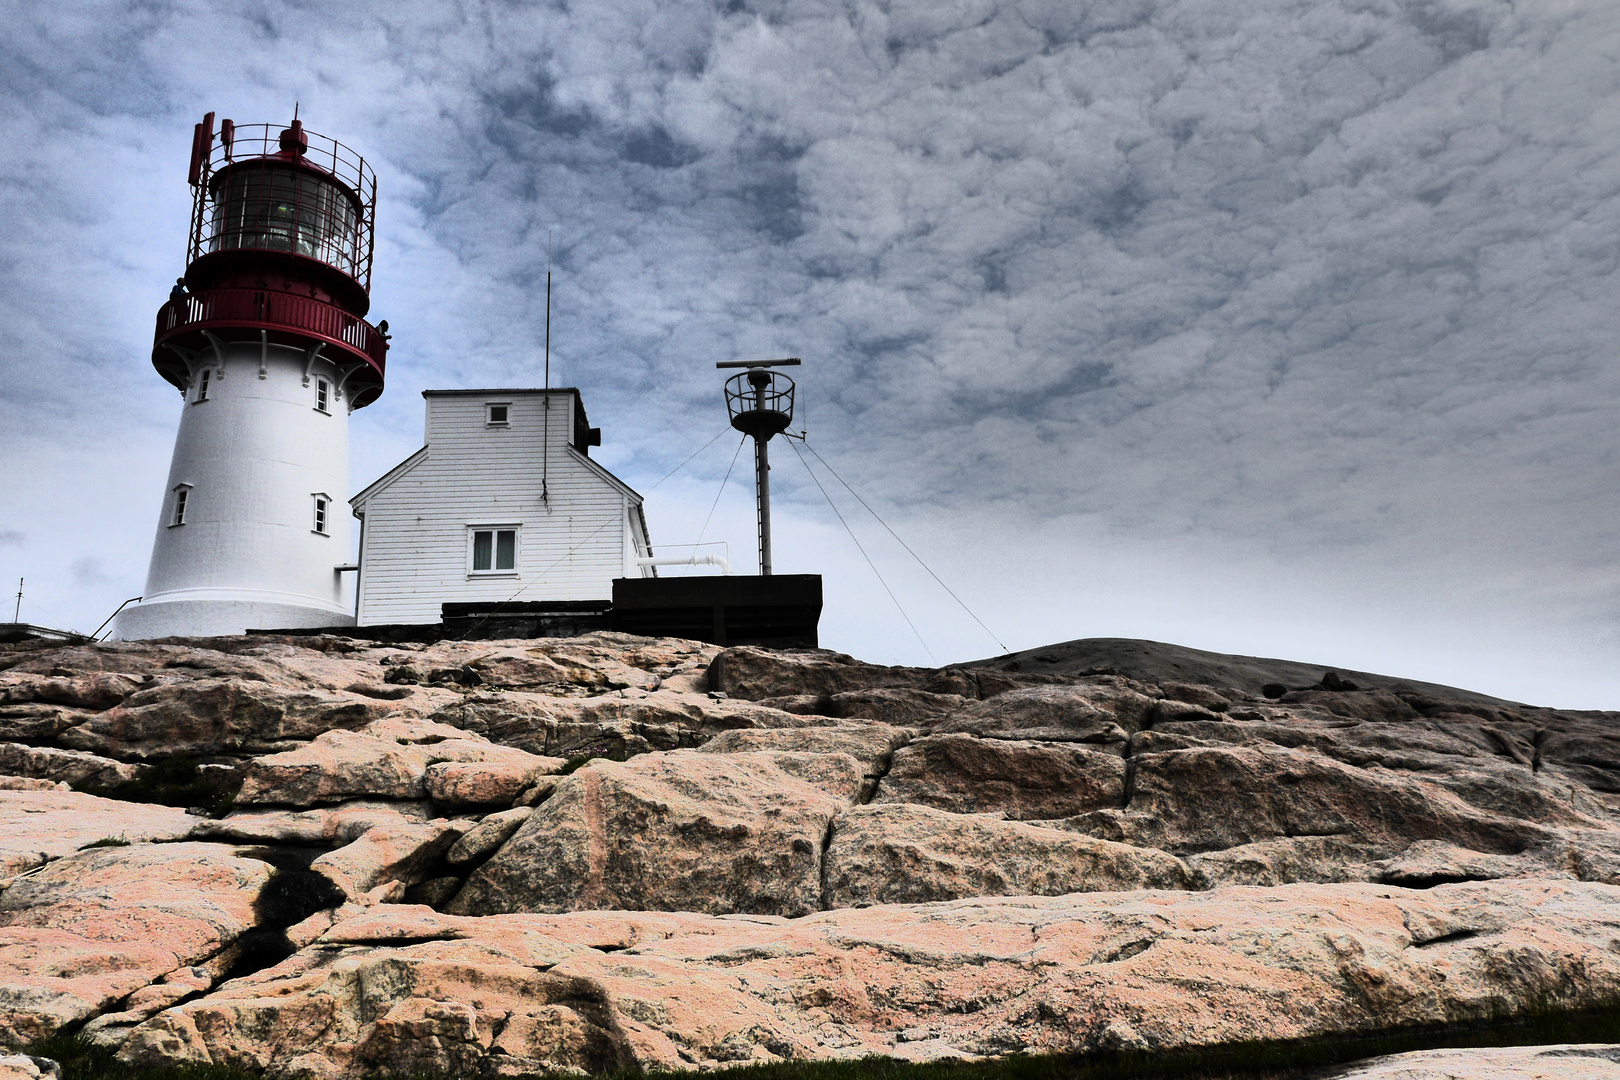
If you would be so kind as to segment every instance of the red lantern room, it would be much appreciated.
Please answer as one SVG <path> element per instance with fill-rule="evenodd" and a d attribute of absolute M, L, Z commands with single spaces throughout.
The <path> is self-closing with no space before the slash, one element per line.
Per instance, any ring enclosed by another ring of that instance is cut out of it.
<path fill-rule="evenodd" d="M 195 127 L 189 179 L 195 191 L 185 282 L 188 293 L 170 300 L 158 314 L 153 356 L 156 371 L 184 392 L 190 376 L 185 355 L 235 342 L 290 345 L 336 364 L 352 409 L 365 406 L 382 394 L 388 340 L 367 321 L 377 180 L 362 156 L 337 141 L 306 131 L 298 119 L 280 131 L 270 124 L 238 125 L 226 118 L 215 133 L 213 112 Z"/>

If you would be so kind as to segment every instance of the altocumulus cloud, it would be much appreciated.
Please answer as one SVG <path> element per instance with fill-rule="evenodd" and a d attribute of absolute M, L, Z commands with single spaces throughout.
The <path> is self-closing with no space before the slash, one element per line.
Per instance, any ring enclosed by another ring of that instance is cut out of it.
<path fill-rule="evenodd" d="M 560 381 L 583 386 L 610 465 L 645 489 L 719 428 L 713 360 L 802 354 L 813 441 L 948 573 L 1013 646 L 1084 634 L 1137 634 L 1458 680 L 1551 703 L 1620 703 L 1611 657 L 1620 637 L 1612 346 L 1620 157 L 1620 8 L 1601 2 L 1522 6 L 1488 0 L 726 3 L 98 5 L 7 13 L 0 122 L 10 147 L 0 204 L 15 227 L 0 238 L 8 469 L 28 474 L 4 523 L 30 536 L 5 556 L 39 558 L 69 532 L 106 537 L 105 586 L 63 568 L 57 608 L 90 625 L 140 583 L 175 406 L 143 362 L 151 316 L 176 268 L 187 207 L 178 175 L 197 114 L 280 120 L 299 98 L 312 125 L 362 146 L 383 174 L 376 310 L 397 332 L 386 397 L 355 419 L 357 487 L 415 448 L 422 387 L 536 383 L 548 257 L 557 272 L 554 359 Z M 829 573 L 828 643 L 891 659 L 921 659 L 898 617 L 854 600 L 863 563 L 832 551 L 819 494 L 778 450 L 785 567 Z M 707 484 L 652 503 L 655 540 L 692 540 L 729 452 L 696 463 Z M 933 649 L 960 659 L 994 644 L 945 627 L 948 608 L 917 599 Z M 738 550 L 749 548 L 746 506 L 738 502 L 726 526 Z M 70 512 L 52 503 L 71 484 L 94 496 Z"/>

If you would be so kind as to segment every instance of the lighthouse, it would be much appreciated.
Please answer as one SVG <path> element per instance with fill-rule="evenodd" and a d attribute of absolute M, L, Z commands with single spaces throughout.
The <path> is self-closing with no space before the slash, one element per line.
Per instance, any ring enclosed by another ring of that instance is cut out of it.
<path fill-rule="evenodd" d="M 185 277 L 158 313 L 152 358 L 156 371 L 179 391 L 183 404 L 143 599 L 119 614 L 117 636 L 124 639 L 232 634 L 253 628 L 352 624 L 348 498 L 348 415 L 382 394 L 387 336 L 367 321 L 376 198 L 375 174 L 358 153 L 334 140 L 305 130 L 296 115 L 289 126 L 219 123 L 210 112 L 195 129 L 188 179 L 194 191 Z"/>

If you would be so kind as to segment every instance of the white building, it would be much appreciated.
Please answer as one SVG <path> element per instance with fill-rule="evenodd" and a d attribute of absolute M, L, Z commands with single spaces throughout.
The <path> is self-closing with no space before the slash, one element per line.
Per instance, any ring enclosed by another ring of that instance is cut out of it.
<path fill-rule="evenodd" d="M 342 567 L 352 552 L 349 523 L 340 502 L 348 487 L 349 415 L 344 373 L 336 364 L 298 349 L 271 344 L 224 343 L 189 355 L 182 411 L 143 600 L 118 615 L 117 637 L 130 640 L 162 636 L 235 634 L 249 628 L 342 625 L 353 620 Z"/>
<path fill-rule="evenodd" d="M 323 627 L 353 623 L 347 584 L 352 550 L 348 517 L 336 512 L 348 489 L 349 413 L 376 399 L 383 389 L 388 336 L 367 322 L 376 196 L 375 175 L 358 154 L 334 140 L 306 131 L 296 118 L 289 127 L 222 121 L 216 144 L 213 112 L 195 127 L 188 179 L 194 198 L 185 278 L 158 311 L 151 360 L 158 374 L 180 391 L 183 403 L 143 599 L 118 614 L 115 635 L 124 639 L 235 634 L 251 628 Z"/>
<path fill-rule="evenodd" d="M 350 500 L 361 529 L 357 624 L 438 623 L 443 603 L 610 600 L 613 578 L 652 575 L 635 561 L 650 554 L 641 496 L 588 457 L 590 445 L 600 445 L 600 431 L 589 427 L 578 390 L 570 388 L 426 391 L 426 445 Z"/>

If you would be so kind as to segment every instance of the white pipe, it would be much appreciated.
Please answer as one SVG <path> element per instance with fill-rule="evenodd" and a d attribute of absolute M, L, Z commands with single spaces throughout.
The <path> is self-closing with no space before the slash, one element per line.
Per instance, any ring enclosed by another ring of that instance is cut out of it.
<path fill-rule="evenodd" d="M 694 554 L 686 557 L 638 557 L 635 561 L 638 566 L 654 566 L 699 565 L 720 566 L 725 575 L 731 575 L 731 567 L 729 561 L 722 556 L 710 554 Z"/>

